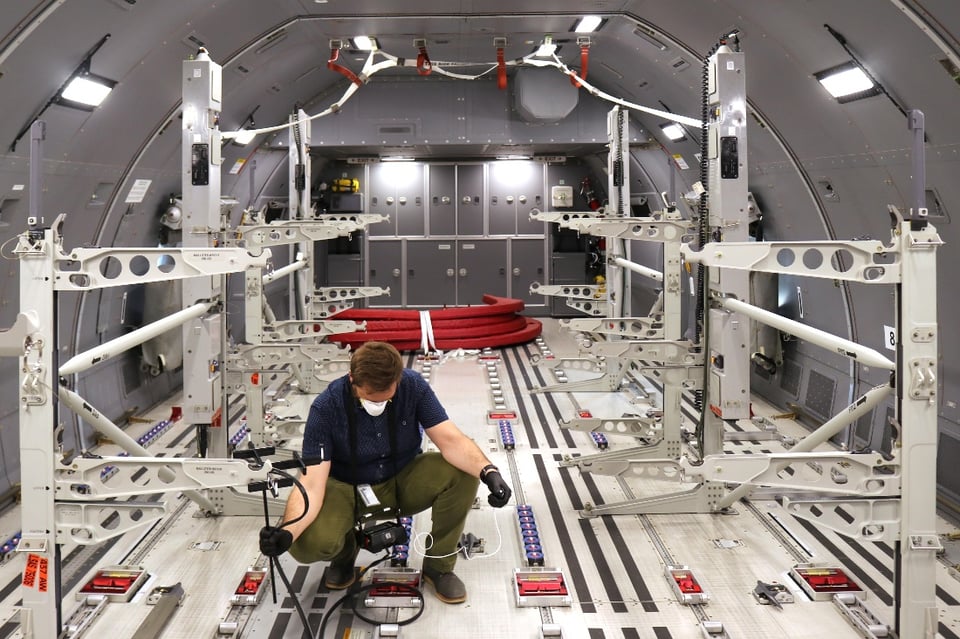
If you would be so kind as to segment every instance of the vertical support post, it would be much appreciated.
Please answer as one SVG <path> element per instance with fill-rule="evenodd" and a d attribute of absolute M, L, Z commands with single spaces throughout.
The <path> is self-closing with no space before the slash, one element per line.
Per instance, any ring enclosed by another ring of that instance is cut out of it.
<path fill-rule="evenodd" d="M 21 362 L 19 393 L 19 424 L 21 475 L 21 504 L 22 538 L 16 550 L 26 555 L 26 567 L 22 577 L 21 633 L 25 639 L 58 637 L 61 630 L 61 585 L 59 549 L 56 544 L 55 493 L 52 485 L 58 444 L 55 433 L 59 417 L 52 389 L 56 388 L 58 364 L 55 339 L 57 324 L 53 260 L 54 232 L 40 227 L 38 216 L 31 216 L 28 249 L 20 253 L 20 308 L 34 310 L 41 324 Z M 43 130 L 35 126 L 31 133 L 31 153 L 38 153 L 42 146 Z M 31 184 L 40 177 L 31 174 Z"/>
<path fill-rule="evenodd" d="M 744 54 L 723 45 L 709 61 L 708 105 L 711 116 L 708 128 L 709 228 L 720 234 L 723 241 L 748 241 L 747 150 L 745 69 Z M 723 433 L 723 420 L 741 419 L 750 417 L 749 319 L 740 314 L 712 307 L 709 311 L 709 324 L 707 364 L 709 368 L 703 454 L 722 453 Z M 742 300 L 749 300 L 749 272 L 734 269 L 713 269 L 710 273 L 709 287 L 714 294 L 731 295 Z"/>
<path fill-rule="evenodd" d="M 29 179 L 29 216 L 39 223 L 42 216 L 42 175 L 43 143 L 45 139 L 46 125 L 44 121 L 38 120 L 31 125 L 30 134 Z"/>
<path fill-rule="evenodd" d="M 629 131 L 629 119 L 627 110 L 617 106 L 608 113 L 607 130 L 609 143 L 608 164 L 608 216 L 625 217 L 629 215 L 630 190 Z M 605 274 L 609 317 L 620 317 L 630 314 L 630 272 L 621 268 L 607 268 Z M 629 259 L 629 252 L 619 238 L 609 237 L 606 240 L 607 261 L 608 265 L 617 257 Z"/>
<path fill-rule="evenodd" d="M 926 217 L 927 213 L 926 207 L 925 178 L 925 117 L 922 111 L 913 109 L 908 112 L 908 129 L 913 132 L 912 158 L 913 170 L 913 198 L 914 214 L 910 217 Z"/>
<path fill-rule="evenodd" d="M 212 247 L 220 226 L 221 164 L 221 138 L 218 124 L 222 98 L 221 66 L 212 61 L 205 50 L 201 49 L 196 58 L 184 61 L 182 79 L 182 146 L 183 246 L 188 247 Z M 198 445 L 200 454 L 225 458 L 227 450 L 226 414 L 220 417 L 221 428 L 213 428 L 215 414 L 221 403 L 222 381 L 220 366 L 224 355 L 221 351 L 220 324 L 218 317 L 205 317 L 190 321 L 183 326 L 183 355 L 184 421 L 198 426 Z M 212 300 L 222 295 L 219 276 L 205 278 L 188 278 L 182 283 L 184 307 L 202 300 Z"/>
<path fill-rule="evenodd" d="M 898 636 L 932 639 L 937 635 L 938 621 L 936 598 L 937 552 L 940 548 L 936 519 L 938 418 L 938 349 L 936 249 L 941 242 L 935 228 L 923 219 L 902 221 L 894 233 L 900 237 L 901 255 L 901 282 L 897 289 L 897 322 L 898 346 L 897 413 L 902 435 L 900 454 L 902 473 L 901 516 L 898 560 L 895 575 L 896 629 Z M 908 125 L 915 134 L 914 141 L 923 141 L 923 113 L 913 111 Z M 914 177 L 917 184 L 916 197 L 923 196 L 922 168 Z"/>
<path fill-rule="evenodd" d="M 289 206 L 291 219 L 306 219 L 312 217 L 311 204 L 311 161 L 309 152 L 311 140 L 311 122 L 307 120 L 307 114 L 300 108 L 288 118 L 291 123 L 298 122 L 289 128 L 288 162 L 289 180 Z M 308 311 L 311 306 L 309 300 L 313 295 L 315 284 L 313 265 L 314 247 L 312 242 L 289 244 L 289 263 L 295 261 L 297 254 L 301 252 L 307 260 L 307 266 L 288 280 L 291 288 L 290 301 L 290 317 L 309 319 Z"/>

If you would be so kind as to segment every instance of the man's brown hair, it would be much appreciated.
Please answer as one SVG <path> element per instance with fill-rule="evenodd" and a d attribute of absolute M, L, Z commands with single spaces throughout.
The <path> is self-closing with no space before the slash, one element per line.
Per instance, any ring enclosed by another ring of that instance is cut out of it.
<path fill-rule="evenodd" d="M 403 364 L 401 356 L 397 349 L 389 343 L 370 341 L 363 344 L 353 353 L 350 363 L 350 373 L 353 385 L 375 392 L 382 392 L 387 390 L 395 383 L 399 381 L 402 374 Z"/>

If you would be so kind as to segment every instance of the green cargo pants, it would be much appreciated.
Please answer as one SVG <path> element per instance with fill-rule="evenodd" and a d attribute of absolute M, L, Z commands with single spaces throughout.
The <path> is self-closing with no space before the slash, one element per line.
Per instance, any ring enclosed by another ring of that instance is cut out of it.
<path fill-rule="evenodd" d="M 438 452 L 427 452 L 419 455 L 393 478 L 372 487 L 381 505 L 376 508 L 389 507 L 407 517 L 432 507 L 432 545 L 426 554 L 435 556 L 450 555 L 442 558 L 425 557 L 422 568 L 443 573 L 453 571 L 457 557 L 457 545 L 465 525 L 466 517 L 476 497 L 479 480 L 450 465 Z M 353 486 L 330 477 L 327 482 L 323 505 L 316 519 L 298 538 L 290 549 L 290 554 L 300 563 L 348 561 L 356 553 L 357 547 L 354 534 L 355 494 Z M 361 505 L 360 512 L 371 512 Z"/>

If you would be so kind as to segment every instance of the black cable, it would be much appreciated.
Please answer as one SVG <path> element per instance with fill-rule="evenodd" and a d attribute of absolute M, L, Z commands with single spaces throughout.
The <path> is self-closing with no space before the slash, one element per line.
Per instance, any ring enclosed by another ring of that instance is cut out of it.
<path fill-rule="evenodd" d="M 357 608 L 358 595 L 385 584 L 382 583 L 372 583 L 364 585 L 359 585 L 366 573 L 375 566 L 389 559 L 391 555 L 388 553 L 371 563 L 360 572 L 354 585 L 349 588 L 342 598 L 333 603 L 325 613 L 321 621 L 317 635 L 317 639 L 322 639 L 327 623 L 335 609 L 345 603 L 349 599 L 354 601 L 351 608 L 354 615 L 365 622 L 374 625 L 380 625 L 381 621 L 368 618 L 358 613 Z M 421 605 L 419 611 L 414 615 L 406 620 L 394 622 L 397 626 L 407 625 L 417 620 L 423 613 L 425 607 L 423 593 L 419 588 L 399 582 L 391 582 L 390 586 L 396 586 L 402 589 L 407 590 L 419 598 Z"/>
<path fill-rule="evenodd" d="M 314 639 L 311 632 L 308 619 L 292 586 L 283 569 L 278 556 L 269 556 L 271 573 L 279 574 L 284 584 L 304 627 L 303 633 L 306 639 Z M 282 522 L 277 528 L 282 528 L 303 519 L 308 511 L 309 505 L 307 493 L 301 482 L 285 471 L 280 469 L 271 469 L 270 473 L 290 479 L 300 492 L 304 500 L 304 510 L 299 516 L 287 522 Z M 266 489 L 262 491 L 263 498 L 264 516 L 267 526 L 270 526 L 269 510 L 266 495 Z M 271 580 L 274 604 L 276 602 L 276 592 L 273 580 Z"/>

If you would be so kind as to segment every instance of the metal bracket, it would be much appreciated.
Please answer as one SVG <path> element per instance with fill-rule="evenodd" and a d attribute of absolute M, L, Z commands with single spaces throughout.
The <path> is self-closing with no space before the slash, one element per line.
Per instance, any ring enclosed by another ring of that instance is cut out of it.
<path fill-rule="evenodd" d="M 164 503 L 144 502 L 119 502 L 91 501 L 80 503 L 67 503 L 59 502 L 54 505 L 57 537 L 60 542 L 68 540 L 81 545 L 95 544 L 123 534 L 138 527 L 157 521 L 167 513 Z M 105 527 L 103 521 L 110 521 L 110 528 Z M 118 516 L 108 518 L 113 512 Z"/>
<path fill-rule="evenodd" d="M 266 268 L 271 255 L 269 250 L 255 257 L 242 248 L 160 248 L 75 248 L 68 254 L 60 251 L 58 246 L 55 258 L 54 289 L 61 291 L 82 291 L 107 287 L 165 281 L 200 276 L 207 276 L 238 272 L 251 268 Z"/>
<path fill-rule="evenodd" d="M 241 486 L 257 481 L 265 481 L 273 465 L 266 459 L 260 468 L 251 467 L 246 461 L 225 459 L 137 458 L 111 456 L 98 458 L 76 458 L 66 467 L 58 467 L 53 474 L 57 500 L 86 501 L 102 497 L 140 495 L 176 491 Z M 110 478 L 109 484 L 104 483 L 101 475 L 107 466 L 115 466 L 120 470 Z M 146 470 L 145 475 L 135 483 L 131 475 L 142 468 Z"/>
<path fill-rule="evenodd" d="M 597 341 L 587 340 L 580 344 L 581 350 L 601 357 L 640 361 L 652 364 L 656 367 L 701 367 L 704 362 L 703 353 L 695 352 L 693 343 L 687 340 Z"/>
<path fill-rule="evenodd" d="M 559 420 L 559 428 L 565 429 L 589 432 L 601 432 L 605 434 L 619 434 L 652 440 L 662 437 L 662 427 L 661 418 L 655 417 L 591 418 L 575 418 L 569 421 Z"/>
<path fill-rule="evenodd" d="M 349 350 L 333 344 L 273 344 L 241 345 L 227 357 L 225 369 L 228 373 L 237 372 L 253 372 L 263 370 L 270 367 L 287 367 L 291 365 L 303 363 L 311 363 L 321 365 L 336 360 L 349 361 Z"/>
<path fill-rule="evenodd" d="M 349 333 L 366 330 L 366 322 L 359 323 L 347 320 L 284 320 L 264 325 L 262 338 L 263 342 L 286 342 L 290 340 L 319 338 L 334 334 Z"/>
<path fill-rule="evenodd" d="M 23 356 L 27 351 L 31 340 L 31 336 L 39 330 L 39 319 L 35 311 L 30 310 L 19 312 L 13 326 L 8 329 L 0 331 L 0 356 Z"/>
<path fill-rule="evenodd" d="M 662 316 L 652 317 L 604 318 L 580 318 L 560 319 L 560 327 L 567 330 L 617 336 L 626 338 L 641 339 L 663 339 L 664 330 Z"/>
<path fill-rule="evenodd" d="M 930 357 L 918 357 L 909 361 L 909 365 L 907 371 L 910 379 L 909 394 L 911 399 L 919 399 L 924 400 L 933 398 L 936 394 L 937 388 L 937 362 L 936 358 Z"/>
<path fill-rule="evenodd" d="M 545 285 L 538 282 L 533 282 L 528 290 L 532 294 L 538 294 L 546 296 L 565 298 L 567 306 L 593 316 L 602 316 L 607 314 L 608 304 L 606 300 L 606 294 L 598 285 Z"/>
<path fill-rule="evenodd" d="M 323 287 L 315 290 L 309 301 L 312 318 L 324 318 L 333 316 L 354 306 L 350 300 L 364 299 L 386 295 L 390 297 L 390 288 L 372 287 Z"/>
<path fill-rule="evenodd" d="M 901 515 L 900 501 L 895 499 L 834 499 L 828 498 L 806 499 L 795 499 L 779 490 L 777 497 L 781 499 L 786 510 L 793 515 L 837 532 L 846 537 L 866 541 L 894 541 L 899 538 L 899 523 Z"/>
<path fill-rule="evenodd" d="M 708 481 L 776 487 L 783 489 L 847 496 L 899 497 L 901 483 L 899 463 L 889 462 L 877 453 L 860 454 L 839 452 L 804 452 L 800 453 L 776 453 L 763 455 L 731 454 L 706 456 L 698 466 L 685 459 L 681 460 L 686 481 Z"/>
<path fill-rule="evenodd" d="M 740 242 L 706 243 L 699 252 L 686 243 L 682 248 L 685 261 L 709 266 L 788 274 L 874 284 L 888 284 L 901 282 L 901 256 L 898 244 L 886 246 L 881 242 L 872 240 L 851 240 L 846 241 L 788 242 Z"/>
<path fill-rule="evenodd" d="M 389 220 L 389 216 L 377 214 L 352 214 L 350 215 L 323 215 L 313 219 L 278 220 L 267 224 L 239 226 L 234 229 L 234 236 L 228 243 L 247 248 L 253 248 L 325 240 L 349 235 L 355 232 L 365 230 L 368 225 Z"/>
<path fill-rule="evenodd" d="M 534 208 L 530 213 L 530 219 L 556 223 L 562 228 L 567 228 L 589 235 L 661 242 L 689 242 L 696 229 L 690 221 L 682 219 L 678 213 L 665 213 L 658 211 L 647 217 L 632 217 L 606 216 L 594 213 L 542 212 Z"/>

